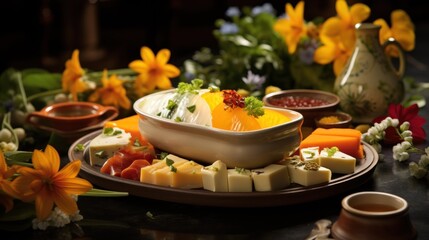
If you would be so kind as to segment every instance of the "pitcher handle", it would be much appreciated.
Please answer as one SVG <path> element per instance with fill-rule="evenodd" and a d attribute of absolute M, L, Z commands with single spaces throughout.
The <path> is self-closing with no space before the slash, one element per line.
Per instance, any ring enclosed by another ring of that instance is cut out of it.
<path fill-rule="evenodd" d="M 405 58 L 405 54 L 401 46 L 398 41 L 397 41 L 393 38 L 388 38 L 390 39 L 386 40 L 382 46 L 385 51 L 388 46 L 392 45 L 396 46 L 397 51 L 398 49 L 399 57 L 399 67 L 397 68 L 393 65 L 391 57 L 386 52 L 386 55 L 389 60 L 389 62 L 388 60 L 390 66 L 394 71 L 396 75 L 397 75 L 399 79 L 402 79 L 404 75 L 406 66 Z"/>

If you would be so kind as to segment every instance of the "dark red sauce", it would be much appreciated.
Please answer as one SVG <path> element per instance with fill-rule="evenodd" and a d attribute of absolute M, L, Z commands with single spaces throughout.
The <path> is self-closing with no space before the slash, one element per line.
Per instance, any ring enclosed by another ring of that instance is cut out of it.
<path fill-rule="evenodd" d="M 278 97 L 270 99 L 269 102 L 270 104 L 281 107 L 315 107 L 324 105 L 328 104 L 328 102 L 324 100 L 305 96 L 285 96 L 281 97 Z"/>

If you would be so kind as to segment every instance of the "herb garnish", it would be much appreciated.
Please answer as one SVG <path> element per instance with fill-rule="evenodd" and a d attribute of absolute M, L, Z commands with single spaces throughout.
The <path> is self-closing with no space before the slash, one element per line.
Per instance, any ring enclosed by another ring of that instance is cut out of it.
<path fill-rule="evenodd" d="M 196 109 L 196 105 L 190 105 L 192 106 L 188 106 L 187 109 L 189 112 L 194 113 L 194 112 Z"/>
<path fill-rule="evenodd" d="M 105 128 L 104 127 L 103 132 L 104 135 L 113 136 L 117 135 L 122 134 L 122 131 L 120 130 L 108 127 L 109 128 Z"/>
<path fill-rule="evenodd" d="M 328 155 L 326 156 L 331 157 L 338 151 L 339 151 L 338 147 L 333 147 L 331 148 L 327 148 L 323 149 L 327 152 Z"/>
<path fill-rule="evenodd" d="M 170 171 L 175 172 L 177 172 L 177 168 L 175 168 L 173 164 L 174 164 L 174 161 L 168 158 L 166 158 L 166 164 L 170 169 Z"/>
<path fill-rule="evenodd" d="M 245 98 L 245 110 L 247 111 L 248 115 L 256 117 L 256 118 L 265 114 L 263 107 L 263 102 L 255 97 L 254 96 L 250 96 Z"/>
<path fill-rule="evenodd" d="M 305 158 L 313 158 L 315 156 L 315 152 L 311 151 L 303 151 L 303 153 L 311 155 Z"/>
<path fill-rule="evenodd" d="M 74 150 L 74 151 L 79 152 L 86 150 L 85 149 L 85 148 L 84 144 L 78 143 L 80 144 L 77 144 Z"/>

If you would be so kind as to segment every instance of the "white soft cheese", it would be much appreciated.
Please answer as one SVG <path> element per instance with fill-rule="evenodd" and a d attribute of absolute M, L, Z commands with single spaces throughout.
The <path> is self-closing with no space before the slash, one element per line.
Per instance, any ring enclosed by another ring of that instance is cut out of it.
<path fill-rule="evenodd" d="M 275 164 L 271 164 L 263 168 L 257 169 L 252 169 L 252 177 L 254 185 L 256 191 L 269 191 L 280 190 L 290 185 L 290 179 L 286 165 Z"/>
<path fill-rule="evenodd" d="M 327 168 L 319 166 L 316 162 L 307 162 L 299 160 L 293 160 L 287 161 L 287 165 L 290 178 L 291 182 L 299 184 L 303 186 L 309 186 L 318 184 L 327 183 L 331 180 L 332 174 L 331 170 Z"/>
<path fill-rule="evenodd" d="M 192 123 L 200 125 L 208 126 L 212 126 L 212 121 L 210 105 L 200 96 L 209 90 L 199 90 L 197 94 L 189 93 L 185 93 L 181 95 L 175 92 L 169 92 L 162 94 L 156 94 L 150 95 L 146 97 L 146 101 L 140 106 L 141 111 L 155 116 L 159 116 L 163 118 L 171 119 L 173 121 Z M 170 101 L 176 102 L 176 109 L 172 112 L 167 107 Z M 194 108 L 193 112 L 188 109 Z"/>
<path fill-rule="evenodd" d="M 118 151 L 124 147 L 129 144 L 131 136 L 130 134 L 125 132 L 123 129 L 117 128 L 112 128 L 116 131 L 121 131 L 120 134 L 111 135 L 107 135 L 103 133 L 92 139 L 89 145 L 90 157 L 90 164 L 93 166 L 102 166 L 108 158 L 113 157 L 114 153 Z"/>
<path fill-rule="evenodd" d="M 334 173 L 346 174 L 353 173 L 355 170 L 356 162 L 356 158 L 353 157 L 340 151 L 336 151 L 331 157 L 326 149 L 325 149 L 320 152 L 320 165 L 324 167 L 328 168 Z"/>
<path fill-rule="evenodd" d="M 250 170 L 241 168 L 236 168 L 232 169 L 228 169 L 228 186 L 229 192 L 252 192 L 253 190 L 253 182 L 251 172 Z"/>
<path fill-rule="evenodd" d="M 215 192 L 228 192 L 228 174 L 226 164 L 219 160 L 217 160 L 212 164 L 208 166 L 206 166 L 201 169 L 203 185 L 203 188 L 210 191 Z"/>

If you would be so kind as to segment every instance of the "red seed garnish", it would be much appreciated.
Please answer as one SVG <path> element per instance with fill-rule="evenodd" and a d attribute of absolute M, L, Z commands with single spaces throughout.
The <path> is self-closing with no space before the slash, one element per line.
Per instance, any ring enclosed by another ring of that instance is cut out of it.
<path fill-rule="evenodd" d="M 223 94 L 224 100 L 222 101 L 226 104 L 225 105 L 231 108 L 235 108 L 237 107 L 244 108 L 245 106 L 245 104 L 244 97 L 243 97 L 238 93 L 234 90 L 223 90 Z"/>

